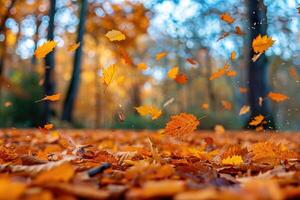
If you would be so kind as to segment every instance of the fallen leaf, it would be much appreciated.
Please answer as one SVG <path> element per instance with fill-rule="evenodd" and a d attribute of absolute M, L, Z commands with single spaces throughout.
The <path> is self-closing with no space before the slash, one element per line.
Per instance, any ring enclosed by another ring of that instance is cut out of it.
<path fill-rule="evenodd" d="M 263 36 L 259 35 L 253 40 L 252 45 L 253 51 L 256 53 L 263 53 L 267 50 L 273 45 L 275 41 L 270 37 L 269 37 L 266 35 Z"/>
<path fill-rule="evenodd" d="M 67 51 L 72 52 L 76 50 L 80 45 L 80 41 L 79 43 L 72 44 L 68 46 Z"/>
<path fill-rule="evenodd" d="M 137 66 L 138 69 L 141 70 L 146 70 L 148 68 L 146 64 L 144 63 L 139 63 Z"/>
<path fill-rule="evenodd" d="M 171 120 L 167 123 L 165 128 L 164 131 L 165 134 L 173 136 L 182 136 L 187 135 L 193 132 L 197 127 L 200 123 L 199 121 L 194 115 L 185 113 L 179 113 L 181 114 L 171 116 Z"/>
<path fill-rule="evenodd" d="M 250 110 L 250 106 L 246 105 L 243 105 L 240 110 L 239 113 L 239 115 L 243 115 L 249 112 Z"/>
<path fill-rule="evenodd" d="M 115 30 L 110 30 L 112 31 L 108 31 L 105 36 L 111 41 L 121 41 L 126 39 L 126 37 L 121 31 Z"/>
<path fill-rule="evenodd" d="M 6 178 L 0 178 L 0 199 L 3 200 L 7 200 L 7 199 L 11 200 L 15 200 L 20 199 L 20 196 L 25 192 L 26 186 L 26 185 L 22 183 L 14 182 L 13 181 Z"/>
<path fill-rule="evenodd" d="M 179 84 L 183 84 L 187 83 L 188 79 L 186 75 L 182 73 L 180 74 L 178 74 L 175 78 L 174 80 Z"/>
<path fill-rule="evenodd" d="M 43 58 L 55 48 L 57 44 L 57 42 L 53 41 L 48 41 L 46 42 L 40 46 L 35 50 L 34 54 L 37 59 L 39 59 Z"/>
<path fill-rule="evenodd" d="M 70 163 L 65 163 L 63 164 L 58 166 L 54 168 L 47 171 L 42 172 L 36 177 L 35 182 L 38 183 L 58 182 L 67 182 L 71 180 L 75 173 L 75 171 L 73 167 Z"/>
<path fill-rule="evenodd" d="M 234 155 L 229 157 L 228 157 L 222 160 L 222 164 L 225 165 L 239 165 L 243 164 L 244 161 L 243 160 L 241 156 L 239 155 Z"/>
<path fill-rule="evenodd" d="M 264 118 L 264 116 L 262 115 L 257 115 L 259 116 L 255 116 L 253 120 L 249 122 L 249 125 L 253 126 L 257 126 L 263 122 Z"/>
<path fill-rule="evenodd" d="M 153 106 L 148 105 L 144 105 L 144 106 L 135 107 L 135 108 L 140 115 L 143 116 L 147 115 L 151 115 L 152 119 L 153 120 L 157 119 L 161 116 L 162 112 L 162 111 L 157 108 Z"/>
<path fill-rule="evenodd" d="M 289 97 L 283 94 L 279 93 L 269 92 L 268 95 L 269 98 L 274 101 L 278 102 L 282 102 L 288 99 L 289 99 Z"/>
<path fill-rule="evenodd" d="M 234 18 L 231 17 L 230 14 L 226 13 L 222 13 L 220 16 L 220 19 L 224 21 L 229 24 L 233 23 L 235 21 Z"/>
<path fill-rule="evenodd" d="M 169 78 L 174 79 L 175 79 L 178 74 L 179 70 L 179 67 L 174 67 L 170 69 L 167 74 Z"/>
<path fill-rule="evenodd" d="M 166 52 L 159 52 L 161 53 L 157 53 L 156 56 L 156 60 L 158 61 L 165 57 L 167 54 Z"/>

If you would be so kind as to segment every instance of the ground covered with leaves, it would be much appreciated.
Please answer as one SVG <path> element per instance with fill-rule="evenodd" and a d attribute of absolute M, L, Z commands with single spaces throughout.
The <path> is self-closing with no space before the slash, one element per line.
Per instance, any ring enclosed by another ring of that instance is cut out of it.
<path fill-rule="evenodd" d="M 23 130 L 9 129 L 0 131 L 0 199 L 121 199 L 175 199 L 179 200 L 194 199 L 293 199 L 300 198 L 300 162 L 299 158 L 300 142 L 300 135 L 296 133 L 264 133 L 219 131 L 215 132 L 194 132 L 183 138 L 169 135 L 161 132 L 106 131 L 66 130 L 51 131 L 43 130 Z"/>

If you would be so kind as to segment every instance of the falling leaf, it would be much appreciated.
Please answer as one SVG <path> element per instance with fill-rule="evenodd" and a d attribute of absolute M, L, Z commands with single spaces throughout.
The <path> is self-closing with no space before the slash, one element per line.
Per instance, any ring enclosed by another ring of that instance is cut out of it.
<path fill-rule="evenodd" d="M 235 34 L 240 35 L 245 35 L 245 34 L 238 25 L 237 27 L 236 25 L 235 30 Z"/>
<path fill-rule="evenodd" d="M 116 66 L 117 65 L 113 64 L 103 70 L 103 78 L 104 84 L 108 87 L 112 82 L 116 80 Z"/>
<path fill-rule="evenodd" d="M 228 37 L 230 33 L 228 32 L 224 32 L 217 40 L 217 42 L 227 37 L 227 35 Z"/>
<path fill-rule="evenodd" d="M 47 130 L 49 130 L 53 128 L 55 126 L 53 124 L 49 123 L 47 124 L 45 124 L 43 128 Z"/>
<path fill-rule="evenodd" d="M 263 119 L 264 121 L 264 116 L 262 115 L 257 115 L 259 116 L 255 116 L 253 120 L 249 122 L 249 125 L 253 126 L 257 126 L 262 123 Z"/>
<path fill-rule="evenodd" d="M 223 100 L 222 99 L 221 103 L 224 109 L 229 110 L 233 109 L 232 108 L 232 104 L 230 102 Z"/>
<path fill-rule="evenodd" d="M 57 94 L 46 96 L 42 99 L 35 102 L 48 101 L 56 101 L 60 100 L 61 95 L 62 94 L 58 93 Z"/>
<path fill-rule="evenodd" d="M 222 76 L 226 73 L 229 68 L 229 66 L 226 62 L 225 64 L 222 68 L 217 71 L 213 73 L 209 79 L 209 80 L 213 80 L 218 78 Z"/>
<path fill-rule="evenodd" d="M 174 79 L 175 79 L 178 74 L 179 70 L 179 67 L 174 67 L 170 69 L 167 74 L 169 78 Z"/>
<path fill-rule="evenodd" d="M 13 181 L 6 178 L 0 178 L 0 199 L 3 200 L 10 199 L 8 200 L 13 200 L 22 199 L 20 198 L 23 193 L 24 191 L 25 193 L 26 185 L 22 183 L 14 182 Z"/>
<path fill-rule="evenodd" d="M 244 161 L 243 160 L 241 156 L 239 155 L 234 155 L 230 157 L 228 157 L 222 160 L 222 164 L 225 165 L 239 165 L 243 164 Z"/>
<path fill-rule="evenodd" d="M 158 61 L 165 57 L 167 54 L 166 52 L 159 52 L 161 53 L 157 53 L 156 56 L 156 60 Z"/>
<path fill-rule="evenodd" d="M 252 62 L 256 62 L 262 54 L 263 53 L 257 53 L 259 54 L 254 54 L 254 56 L 252 58 Z"/>
<path fill-rule="evenodd" d="M 263 101 L 264 101 L 263 97 L 259 97 L 258 102 L 259 106 L 262 106 Z"/>
<path fill-rule="evenodd" d="M 229 77 L 233 77 L 237 75 L 237 72 L 233 70 L 230 70 L 226 72 L 226 75 Z"/>
<path fill-rule="evenodd" d="M 246 105 L 243 105 L 240 110 L 239 113 L 239 115 L 243 115 L 249 112 L 250 110 L 250 106 Z"/>
<path fill-rule="evenodd" d="M 107 32 L 105 36 L 111 41 L 121 41 L 126 39 L 126 36 L 121 32 L 117 30 L 112 30 L 108 32 Z"/>
<path fill-rule="evenodd" d="M 239 87 L 240 94 L 241 93 L 247 93 L 248 91 L 248 89 L 244 87 Z"/>
<path fill-rule="evenodd" d="M 44 172 L 42 172 L 35 178 L 36 183 L 40 183 L 55 182 L 67 182 L 71 180 L 75 173 L 75 171 L 73 167 L 70 163 L 65 163 L 63 164 L 58 166 L 54 168 Z"/>
<path fill-rule="evenodd" d="M 178 74 L 175 78 L 174 80 L 179 84 L 183 84 L 187 83 L 188 79 L 186 75 L 182 73 L 180 74 Z"/>
<path fill-rule="evenodd" d="M 233 62 L 236 58 L 236 52 L 234 50 L 233 52 L 231 52 L 230 58 Z"/>
<path fill-rule="evenodd" d="M 196 65 L 198 63 L 192 58 L 187 58 L 186 61 L 193 65 Z"/>
<path fill-rule="evenodd" d="M 35 57 L 39 59 L 43 58 L 55 48 L 57 44 L 57 42 L 53 41 L 48 41 L 46 42 L 37 48 L 34 53 Z"/>
<path fill-rule="evenodd" d="M 220 15 L 220 19 L 224 21 L 229 24 L 233 23 L 235 20 L 230 16 L 231 15 L 227 13 L 223 13 Z"/>
<path fill-rule="evenodd" d="M 72 44 L 68 46 L 67 51 L 72 52 L 76 50 L 80 45 L 80 41 L 79 43 Z"/>
<path fill-rule="evenodd" d="M 270 92 L 269 91 L 268 96 L 271 100 L 278 102 L 281 102 L 286 100 L 290 98 L 289 97 L 283 94 L 279 93 Z"/>
<path fill-rule="evenodd" d="M 207 110 L 209 109 L 209 104 L 207 103 L 203 103 L 201 106 L 202 109 Z"/>
<path fill-rule="evenodd" d="M 175 98 L 173 97 L 171 98 L 164 103 L 163 106 L 164 107 L 166 107 L 170 104 L 174 102 Z"/>
<path fill-rule="evenodd" d="M 196 129 L 200 122 L 199 121 L 194 115 L 185 113 L 179 113 L 181 114 L 171 116 L 171 120 L 167 123 L 165 128 L 164 131 L 165 134 L 173 136 L 182 136 L 187 135 L 191 133 Z"/>
<path fill-rule="evenodd" d="M 147 115 L 151 115 L 152 119 L 153 120 L 157 119 L 161 116 L 162 112 L 162 111 L 157 108 L 153 106 L 148 105 L 144 105 L 144 106 L 135 107 L 135 108 L 140 115 L 143 116 Z"/>
<path fill-rule="evenodd" d="M 273 45 L 275 41 L 270 37 L 269 37 L 266 35 L 263 36 L 259 35 L 253 40 L 252 45 L 253 51 L 256 53 L 263 53 L 267 50 Z"/>
<path fill-rule="evenodd" d="M 137 66 L 138 69 L 141 70 L 146 70 L 148 68 L 146 64 L 144 63 L 139 63 Z"/>

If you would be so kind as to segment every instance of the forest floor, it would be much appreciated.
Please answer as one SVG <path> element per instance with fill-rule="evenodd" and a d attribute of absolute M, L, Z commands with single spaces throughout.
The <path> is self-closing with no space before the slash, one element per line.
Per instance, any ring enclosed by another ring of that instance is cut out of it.
<path fill-rule="evenodd" d="M 239 132 L 195 132 L 184 138 L 175 138 L 159 132 L 141 131 L 76 130 L 56 130 L 50 131 L 34 129 L 25 130 L 13 129 L 0 130 L 0 199 L 37 199 L 41 200 L 62 199 L 174 199 L 178 200 L 221 199 L 300 199 L 300 133 L 281 133 Z"/>

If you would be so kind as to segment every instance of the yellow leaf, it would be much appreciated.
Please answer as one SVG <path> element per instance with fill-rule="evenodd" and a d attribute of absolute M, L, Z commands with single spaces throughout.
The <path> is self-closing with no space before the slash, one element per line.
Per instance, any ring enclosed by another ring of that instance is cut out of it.
<path fill-rule="evenodd" d="M 75 173 L 75 171 L 73 167 L 70 163 L 65 163 L 47 171 L 41 173 L 37 176 L 35 181 L 38 183 L 55 182 L 67 182 L 71 180 Z"/>
<path fill-rule="evenodd" d="M 166 56 L 168 54 L 165 52 L 159 52 L 161 53 L 157 53 L 156 56 L 156 60 L 158 61 Z"/>
<path fill-rule="evenodd" d="M 11 200 L 15 200 L 19 199 L 22 194 L 25 190 L 26 189 L 26 185 L 21 183 L 15 182 L 12 181 L 6 178 L 1 178 L 0 181 L 0 200 L 10 199 Z"/>
<path fill-rule="evenodd" d="M 250 106 L 244 105 L 243 105 L 240 110 L 239 113 L 239 115 L 243 115 L 249 112 L 250 110 Z"/>
<path fill-rule="evenodd" d="M 220 15 L 220 19 L 224 21 L 229 24 L 233 23 L 235 20 L 236 19 L 233 19 L 228 13 L 224 13 Z"/>
<path fill-rule="evenodd" d="M 57 94 L 46 96 L 42 99 L 35 102 L 46 101 L 48 100 L 49 101 L 56 101 L 60 100 L 61 95 L 62 94 L 58 93 Z"/>
<path fill-rule="evenodd" d="M 268 96 L 271 100 L 278 102 L 281 102 L 286 100 L 290 98 L 289 97 L 283 94 L 279 93 L 270 92 L 269 91 Z"/>
<path fill-rule="evenodd" d="M 271 39 L 273 38 L 266 36 L 268 35 L 264 35 L 263 37 L 260 35 L 259 35 L 253 40 L 252 45 L 252 47 L 255 53 L 262 53 L 269 49 L 274 43 L 275 41 Z"/>
<path fill-rule="evenodd" d="M 126 39 L 126 36 L 121 32 L 117 30 L 112 30 L 108 32 L 107 32 L 105 36 L 111 41 L 121 41 Z"/>
<path fill-rule="evenodd" d="M 148 68 L 146 64 L 144 63 L 139 63 L 137 66 L 138 69 L 141 70 L 146 70 Z"/>
<path fill-rule="evenodd" d="M 193 132 L 197 127 L 200 123 L 199 121 L 194 115 L 185 113 L 179 113 L 181 114 L 171 116 L 171 120 L 167 123 L 165 128 L 164 131 L 165 134 L 175 136 L 180 136 L 187 135 Z"/>
<path fill-rule="evenodd" d="M 116 72 L 117 68 L 116 70 L 116 66 L 117 65 L 113 64 L 103 70 L 103 79 L 104 83 L 107 87 L 115 80 Z"/>
<path fill-rule="evenodd" d="M 57 43 L 58 42 L 52 41 L 47 41 L 36 49 L 34 55 L 37 56 L 35 57 L 39 59 L 43 58 L 56 47 Z"/>
<path fill-rule="evenodd" d="M 233 156 L 228 157 L 222 160 L 222 164 L 225 165 L 240 165 L 244 162 L 241 156 L 237 155 L 233 155 Z"/>
<path fill-rule="evenodd" d="M 252 126 L 257 126 L 262 123 L 263 119 L 264 121 L 264 116 L 262 115 L 257 115 L 259 116 L 255 116 L 253 120 L 248 124 Z"/>
<path fill-rule="evenodd" d="M 80 45 L 80 41 L 79 43 L 72 44 L 68 46 L 67 51 L 71 52 L 76 50 Z"/>
<path fill-rule="evenodd" d="M 232 61 L 236 59 L 236 53 L 237 52 L 233 51 L 230 56 L 230 57 Z"/>
<path fill-rule="evenodd" d="M 168 72 L 168 77 L 172 79 L 175 79 L 178 74 L 179 70 L 179 67 L 175 67 L 171 68 Z"/>
<path fill-rule="evenodd" d="M 153 120 L 154 120 L 160 117 L 162 113 L 162 111 L 157 108 L 153 106 L 148 105 L 144 105 L 144 106 L 135 107 L 135 108 L 140 115 L 143 116 L 147 115 L 151 115 L 152 119 Z"/>

